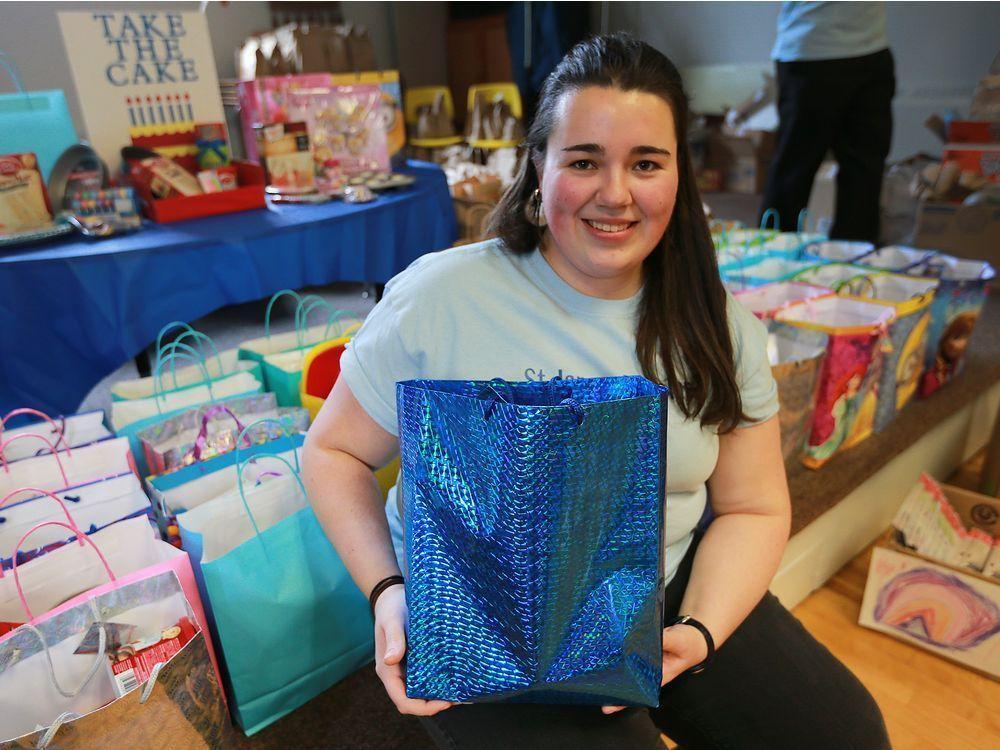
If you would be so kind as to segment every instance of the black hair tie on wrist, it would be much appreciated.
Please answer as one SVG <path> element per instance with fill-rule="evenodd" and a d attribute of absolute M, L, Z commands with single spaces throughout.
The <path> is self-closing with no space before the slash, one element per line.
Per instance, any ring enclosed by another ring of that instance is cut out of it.
<path fill-rule="evenodd" d="M 707 654 L 705 659 L 698 664 L 686 670 L 680 674 L 699 674 L 709 665 L 713 658 L 715 653 L 715 646 L 713 637 L 707 628 L 699 621 L 688 615 L 680 615 L 667 622 L 665 627 L 670 627 L 679 624 L 687 625 L 695 628 L 700 631 L 706 641 L 707 649 Z"/>
<path fill-rule="evenodd" d="M 394 585 L 401 584 L 406 584 L 403 575 L 393 575 L 385 578 L 378 582 L 373 588 L 369 597 L 369 603 L 374 617 L 376 603 L 379 597 L 385 590 Z"/>

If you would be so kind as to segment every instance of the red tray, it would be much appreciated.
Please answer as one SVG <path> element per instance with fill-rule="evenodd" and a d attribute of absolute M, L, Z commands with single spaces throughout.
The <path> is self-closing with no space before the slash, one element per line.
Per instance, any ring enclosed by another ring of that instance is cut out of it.
<path fill-rule="evenodd" d="M 237 171 L 238 189 L 199 195 L 155 200 L 148 190 L 137 186 L 137 191 L 143 200 L 143 211 L 148 218 L 159 223 L 167 223 L 265 207 L 265 181 L 264 170 L 258 165 L 250 162 L 234 161 Z"/>

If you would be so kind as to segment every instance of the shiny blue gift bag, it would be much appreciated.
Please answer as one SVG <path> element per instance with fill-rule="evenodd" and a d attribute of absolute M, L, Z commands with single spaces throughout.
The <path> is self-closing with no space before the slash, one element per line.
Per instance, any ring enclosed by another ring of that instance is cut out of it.
<path fill-rule="evenodd" d="M 414 380 L 397 383 L 409 618 L 406 682 L 409 697 L 466 702 L 506 701 L 657 706 L 661 679 L 661 657 L 667 389 L 639 376 L 523 382 Z"/>

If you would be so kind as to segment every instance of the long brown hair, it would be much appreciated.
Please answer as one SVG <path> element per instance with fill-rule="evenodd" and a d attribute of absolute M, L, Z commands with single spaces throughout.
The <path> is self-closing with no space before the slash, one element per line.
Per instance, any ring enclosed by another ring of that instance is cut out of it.
<path fill-rule="evenodd" d="M 668 385 L 681 412 L 689 419 L 699 418 L 703 426 L 714 426 L 726 433 L 747 419 L 742 406 L 727 315 L 727 297 L 719 275 L 715 252 L 697 188 L 687 141 L 688 103 L 677 68 L 659 51 L 625 33 L 593 37 L 575 46 L 549 75 L 540 94 L 537 111 L 523 143 L 517 175 L 490 218 L 489 232 L 500 237 L 510 252 L 529 253 L 539 246 L 544 230 L 527 220 L 525 209 L 539 183 L 534 160 L 543 160 L 549 136 L 555 124 L 555 109 L 563 94 L 592 86 L 655 94 L 665 100 L 673 112 L 678 144 L 678 188 L 674 211 L 662 240 L 644 262 L 644 281 L 636 333 L 636 354 L 646 378 Z"/>

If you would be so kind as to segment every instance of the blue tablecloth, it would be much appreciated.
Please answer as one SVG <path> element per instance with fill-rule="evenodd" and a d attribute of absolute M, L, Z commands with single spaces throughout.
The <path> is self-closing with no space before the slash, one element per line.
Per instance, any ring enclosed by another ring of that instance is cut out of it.
<path fill-rule="evenodd" d="M 350 205 L 338 201 L 316 206 L 281 206 L 165 225 L 153 225 L 142 232 L 101 241 L 62 240 L 0 252 L 0 414 L 23 405 L 55 414 L 72 413 L 97 382 L 147 347 L 164 324 L 176 319 L 192 321 L 223 306 L 264 298 L 278 290 L 343 281 L 384 283 L 422 254 L 449 246 L 457 236 L 453 207 L 442 170 L 432 165 L 411 161 L 406 171 L 418 179 L 413 186 L 382 194 L 374 204 Z"/>

